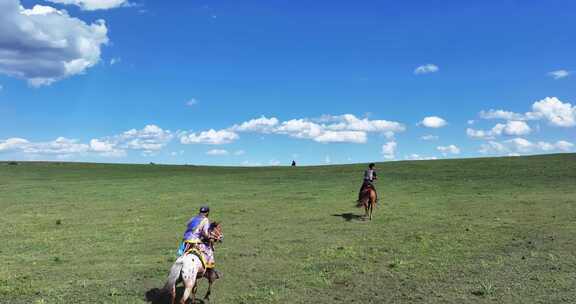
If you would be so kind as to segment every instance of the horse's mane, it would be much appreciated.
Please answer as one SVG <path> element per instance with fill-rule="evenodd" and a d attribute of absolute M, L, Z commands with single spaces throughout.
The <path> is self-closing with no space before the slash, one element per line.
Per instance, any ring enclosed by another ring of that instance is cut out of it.
<path fill-rule="evenodd" d="M 220 224 L 219 222 L 213 221 L 215 222 L 211 222 L 209 228 L 209 230 L 212 230 L 219 226 Z"/>

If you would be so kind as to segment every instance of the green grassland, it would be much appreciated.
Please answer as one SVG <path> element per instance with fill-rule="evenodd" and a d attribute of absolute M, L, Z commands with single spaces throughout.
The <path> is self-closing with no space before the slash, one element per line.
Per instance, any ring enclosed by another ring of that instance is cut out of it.
<path fill-rule="evenodd" d="M 372 222 L 359 220 L 362 210 L 353 207 L 364 165 L 308 167 L 240 168 L 221 167 L 60 163 L 0 163 L 0 303 L 146 303 L 145 292 L 163 284 L 175 254 L 178 241 L 187 221 L 205 201 L 212 207 L 211 217 L 223 223 L 225 241 L 216 248 L 217 265 L 224 275 L 214 286 L 212 303 L 576 303 L 576 153 L 544 156 L 381 163 L 377 165 L 380 178 L 377 184 L 381 199 Z M 203 281 L 199 295 L 206 289 Z"/>

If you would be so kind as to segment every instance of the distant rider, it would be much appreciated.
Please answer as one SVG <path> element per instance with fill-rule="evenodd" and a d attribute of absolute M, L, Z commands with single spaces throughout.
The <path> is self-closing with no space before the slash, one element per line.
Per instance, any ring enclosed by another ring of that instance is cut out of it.
<path fill-rule="evenodd" d="M 358 201 L 360 201 L 362 197 L 362 193 L 367 187 L 371 187 L 376 193 L 376 189 L 373 182 L 378 179 L 377 178 L 377 174 L 375 170 L 375 165 L 374 163 L 370 163 L 367 170 L 364 171 L 364 173 L 363 182 L 358 195 Z"/>
<path fill-rule="evenodd" d="M 188 253 L 196 251 L 203 255 L 206 270 L 214 268 L 214 257 L 212 248 L 204 242 L 210 238 L 209 226 L 210 228 L 210 222 L 208 218 L 210 210 L 208 206 L 204 206 L 199 209 L 199 214 L 188 221 L 186 230 L 184 233 L 183 240 L 178 250 L 178 257 Z"/>

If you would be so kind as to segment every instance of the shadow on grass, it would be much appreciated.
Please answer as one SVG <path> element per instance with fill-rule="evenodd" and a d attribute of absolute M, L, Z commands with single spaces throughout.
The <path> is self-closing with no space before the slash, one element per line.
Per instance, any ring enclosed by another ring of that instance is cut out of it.
<path fill-rule="evenodd" d="M 345 221 L 349 222 L 355 220 L 359 221 L 363 221 L 364 219 L 364 217 L 363 216 L 351 213 L 344 213 L 340 214 L 333 214 L 332 216 L 338 217 L 342 217 Z"/>
<path fill-rule="evenodd" d="M 146 301 L 152 304 L 171 304 L 169 293 L 158 288 L 152 288 L 146 292 L 145 297 Z M 184 287 L 176 287 L 176 303 L 178 303 L 182 296 L 184 291 Z M 203 300 L 204 299 L 199 299 L 197 294 L 196 302 L 195 303 L 199 304 L 203 304 L 210 303 Z M 187 301 L 190 302 L 190 299 Z"/>

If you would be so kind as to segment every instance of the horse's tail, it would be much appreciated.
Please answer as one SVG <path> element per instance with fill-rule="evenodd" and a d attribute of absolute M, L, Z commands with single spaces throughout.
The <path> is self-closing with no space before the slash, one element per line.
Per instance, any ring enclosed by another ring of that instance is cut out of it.
<path fill-rule="evenodd" d="M 364 206 L 365 203 L 370 200 L 370 190 L 368 189 L 366 189 L 362 191 L 360 199 L 356 202 L 356 207 L 360 208 Z"/>
<path fill-rule="evenodd" d="M 165 290 L 170 290 L 175 286 L 177 281 L 180 277 L 183 266 L 183 262 L 181 259 L 177 259 L 175 263 L 172 266 L 166 283 L 164 287 Z"/>

